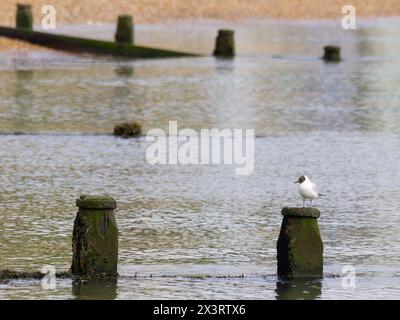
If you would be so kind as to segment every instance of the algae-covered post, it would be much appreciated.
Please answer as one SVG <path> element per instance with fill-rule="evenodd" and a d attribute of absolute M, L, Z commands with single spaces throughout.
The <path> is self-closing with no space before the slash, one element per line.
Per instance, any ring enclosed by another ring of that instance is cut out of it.
<path fill-rule="evenodd" d="M 214 52 L 214 56 L 219 57 L 234 57 L 235 55 L 234 31 L 230 30 L 219 30 L 218 35 L 216 39 L 216 43 Z"/>
<path fill-rule="evenodd" d="M 111 196 L 82 196 L 76 201 L 76 205 L 80 208 L 74 221 L 73 240 L 72 238 L 73 258 L 71 268 L 72 273 L 78 275 L 94 275 L 98 274 L 117 275 L 118 251 L 118 231 L 114 211 L 116 207 L 116 202 Z"/>
<path fill-rule="evenodd" d="M 341 47 L 329 45 L 324 47 L 324 53 L 323 60 L 327 62 L 340 62 L 341 60 L 341 56 L 340 51 L 341 53 Z"/>
<path fill-rule="evenodd" d="M 33 20 L 32 9 L 31 5 L 23 4 L 17 4 L 16 23 L 16 27 L 17 29 L 21 29 L 32 30 L 33 28 Z"/>
<path fill-rule="evenodd" d="M 132 16 L 128 15 L 120 15 L 118 18 L 117 26 L 117 30 L 115 36 L 115 41 L 119 43 L 132 44 L 134 43 L 134 33 L 133 20 Z"/>
<path fill-rule="evenodd" d="M 317 219 L 320 215 L 319 210 L 314 208 L 283 208 L 282 212 L 283 218 L 277 246 L 277 272 L 279 277 L 286 278 L 322 277 L 323 273 L 323 244 L 321 238 Z"/>

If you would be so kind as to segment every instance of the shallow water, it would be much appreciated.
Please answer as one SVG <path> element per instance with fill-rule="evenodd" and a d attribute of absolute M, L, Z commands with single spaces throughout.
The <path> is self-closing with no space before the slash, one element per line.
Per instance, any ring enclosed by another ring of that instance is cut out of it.
<path fill-rule="evenodd" d="M 237 30 L 238 57 L 234 60 L 219 60 L 209 57 L 139 61 L 116 60 L 72 55 L 56 52 L 2 53 L 0 60 L 0 267 L 18 270 L 38 270 L 44 265 L 53 265 L 60 271 L 68 270 L 70 264 L 72 224 L 76 213 L 75 200 L 80 194 L 111 194 L 118 200 L 117 219 L 120 233 L 119 282 L 73 284 L 71 280 L 58 280 L 56 290 L 43 290 L 40 281 L 13 281 L 0 284 L 0 298 L 82 298 L 136 299 L 203 298 L 261 299 L 288 298 L 354 299 L 400 298 L 399 242 L 400 154 L 400 90 L 400 19 L 362 21 L 357 31 L 342 31 L 334 22 L 248 22 L 231 26 Z M 122 140 L 109 136 L 114 124 L 134 118 L 142 123 L 145 131 L 154 128 L 168 129 L 168 120 L 177 120 L 179 128 L 254 128 L 257 136 L 255 143 L 255 170 L 251 176 L 235 176 L 234 166 L 152 166 L 145 161 L 145 153 L 149 143 L 144 139 Z M 321 211 L 319 222 L 324 243 L 325 279 L 302 283 L 280 284 L 276 277 L 276 243 L 281 221 L 280 208 L 302 204 L 293 181 L 302 173 L 308 174 L 328 196 L 314 203 Z M 149 45 L 159 44 L 172 49 L 186 48 L 201 53 L 211 52 L 218 23 L 178 23 L 165 26 L 139 26 L 137 41 Z M 322 45 L 336 43 L 342 46 L 344 61 L 339 64 L 325 64 L 319 60 Z M 341 270 L 346 265 L 353 265 L 357 271 L 356 289 L 342 289 Z M 84 28 L 82 33 L 92 35 L 100 31 L 106 39 L 113 34 L 110 26 Z M 78 29 L 64 27 L 64 33 L 76 33 Z"/>

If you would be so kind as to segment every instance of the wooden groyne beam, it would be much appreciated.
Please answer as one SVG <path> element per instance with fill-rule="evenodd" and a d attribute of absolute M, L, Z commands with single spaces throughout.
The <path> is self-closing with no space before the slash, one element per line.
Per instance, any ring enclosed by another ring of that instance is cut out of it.
<path fill-rule="evenodd" d="M 9 38 L 21 40 L 55 49 L 80 53 L 84 52 L 88 53 L 110 55 L 131 58 L 155 58 L 178 57 L 182 57 L 199 56 L 195 54 L 155 48 L 140 46 L 124 43 L 90 39 L 35 31 L 27 29 L 19 29 L 8 27 L 0 26 L 0 36 L 4 36 Z"/>
<path fill-rule="evenodd" d="M 134 28 L 132 16 L 126 15 L 122 15 L 118 17 L 117 30 L 115 36 L 115 42 L 91 39 L 50 33 L 33 31 L 33 22 L 32 5 L 18 4 L 16 16 L 16 28 L 0 26 L 0 36 L 21 40 L 55 49 L 79 53 L 88 53 L 117 56 L 131 58 L 158 58 L 199 56 L 195 54 L 156 48 L 138 46 L 134 44 Z"/>

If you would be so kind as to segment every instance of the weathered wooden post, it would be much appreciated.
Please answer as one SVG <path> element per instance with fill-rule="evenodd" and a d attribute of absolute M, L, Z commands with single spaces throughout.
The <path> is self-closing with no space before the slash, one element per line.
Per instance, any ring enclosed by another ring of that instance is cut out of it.
<path fill-rule="evenodd" d="M 341 60 L 341 56 L 340 51 L 341 53 L 341 48 L 337 46 L 328 45 L 330 46 L 324 46 L 324 53 L 323 60 L 326 62 L 340 62 Z"/>
<path fill-rule="evenodd" d="M 286 208 L 282 210 L 283 219 L 277 245 L 277 272 L 279 277 L 284 278 L 323 277 L 323 244 L 321 238 L 317 219 L 320 215 L 319 210 L 314 208 Z"/>
<path fill-rule="evenodd" d="M 75 202 L 79 209 L 74 222 L 73 239 L 72 238 L 73 258 L 71 268 L 72 273 L 78 275 L 94 275 L 98 274 L 117 275 L 118 251 L 118 233 L 114 210 L 116 207 L 116 202 L 111 196 L 82 196 Z"/>
<path fill-rule="evenodd" d="M 32 30 L 33 28 L 33 20 L 32 9 L 31 5 L 23 4 L 17 4 L 16 23 L 16 27 L 17 29 L 21 29 Z"/>
<path fill-rule="evenodd" d="M 117 30 L 115 36 L 115 41 L 119 43 L 132 44 L 134 43 L 134 33 L 133 20 L 132 16 L 128 15 L 121 15 L 118 17 Z"/>
<path fill-rule="evenodd" d="M 235 55 L 234 31 L 225 29 L 223 30 L 219 30 L 218 35 L 216 39 L 216 43 L 214 52 L 214 56 L 219 57 L 234 57 Z"/>
<path fill-rule="evenodd" d="M 142 133 L 142 128 L 140 124 L 135 121 L 130 123 L 125 123 L 119 124 L 114 127 L 113 135 L 116 136 L 124 138 L 128 138 L 137 137 L 141 135 Z"/>

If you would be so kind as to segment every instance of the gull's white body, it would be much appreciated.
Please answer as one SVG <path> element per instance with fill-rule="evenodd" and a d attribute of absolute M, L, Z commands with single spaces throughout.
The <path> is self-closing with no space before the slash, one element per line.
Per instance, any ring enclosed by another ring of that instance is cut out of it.
<path fill-rule="evenodd" d="M 317 187 L 314 183 L 312 183 L 310 179 L 306 176 L 303 176 L 305 177 L 305 181 L 299 184 L 299 192 L 304 201 L 305 199 L 309 199 L 311 200 L 319 198 L 319 195 Z"/>

